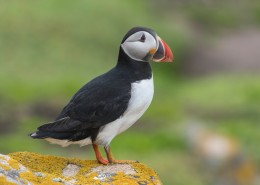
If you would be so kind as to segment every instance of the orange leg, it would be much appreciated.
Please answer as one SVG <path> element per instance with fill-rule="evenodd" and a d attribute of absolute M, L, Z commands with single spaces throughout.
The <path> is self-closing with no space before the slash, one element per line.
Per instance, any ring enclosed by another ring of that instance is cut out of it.
<path fill-rule="evenodd" d="M 111 146 L 107 145 L 104 147 L 105 153 L 106 151 L 107 158 L 110 164 L 111 163 L 122 163 L 120 164 L 127 163 L 133 163 L 134 162 L 135 163 L 139 161 L 124 160 L 115 160 L 112 153 L 110 149 L 110 147 Z"/>
<path fill-rule="evenodd" d="M 97 159 L 99 163 L 106 165 L 108 164 L 108 160 L 104 159 L 99 149 L 98 145 L 94 144 L 92 144 L 93 148 L 95 152 L 96 158 Z"/>
<path fill-rule="evenodd" d="M 116 162 L 110 149 L 110 147 L 111 146 L 107 145 L 104 147 L 105 153 L 106 151 L 107 158 L 110 164 L 111 163 L 116 163 Z"/>

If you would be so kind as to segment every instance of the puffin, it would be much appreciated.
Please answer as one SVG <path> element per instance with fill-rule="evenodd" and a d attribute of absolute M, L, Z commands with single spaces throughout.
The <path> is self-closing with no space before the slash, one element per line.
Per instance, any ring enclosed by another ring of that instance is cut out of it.
<path fill-rule="evenodd" d="M 110 163 L 119 163 L 120 161 L 114 158 L 110 148 L 110 144 L 114 137 L 128 129 L 142 116 L 149 106 L 153 98 L 154 90 L 153 76 L 150 61 L 159 62 L 173 62 L 174 58 L 171 50 L 167 43 L 159 37 L 155 31 L 149 28 L 143 27 L 134 27 L 127 32 L 120 45 L 118 59 L 114 68 L 90 81 L 80 89 L 77 92 L 63 109 L 54 121 L 38 126 L 37 131 L 28 135 L 35 139 L 43 139 L 53 144 L 57 144 L 65 147 L 73 144 L 77 144 L 81 146 L 92 145 L 94 150 L 97 161 L 102 164 L 106 165 Z M 103 157 L 98 146 L 103 146 L 106 154 L 106 158 Z"/>

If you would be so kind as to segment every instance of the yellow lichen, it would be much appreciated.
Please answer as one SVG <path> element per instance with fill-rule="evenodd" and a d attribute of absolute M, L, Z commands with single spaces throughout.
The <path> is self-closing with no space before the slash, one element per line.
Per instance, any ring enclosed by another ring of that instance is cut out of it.
<path fill-rule="evenodd" d="M 8 162 L 10 166 L 14 169 L 19 170 L 20 169 L 20 165 L 16 160 L 10 159 L 9 158 Z"/>
<path fill-rule="evenodd" d="M 11 168 L 9 165 L 7 165 L 0 163 L 0 167 L 7 171 L 12 169 Z"/>
<path fill-rule="evenodd" d="M 23 152 L 18 152 L 9 154 L 10 157 L 17 161 L 21 164 L 25 166 L 30 172 L 25 172 L 21 174 L 21 178 L 26 179 L 31 182 L 35 184 L 57 185 L 62 183 L 52 181 L 55 178 L 60 178 L 64 181 L 76 180 L 75 184 L 103 184 L 101 185 L 112 184 L 108 182 L 110 181 L 111 179 L 114 185 L 129 184 L 142 184 L 142 182 L 145 184 L 161 184 L 161 183 L 155 171 L 145 165 L 141 163 L 133 162 L 127 162 L 127 164 L 131 165 L 136 172 L 135 175 L 126 174 L 122 172 L 120 172 L 113 176 L 109 179 L 101 181 L 101 179 L 97 178 L 99 174 L 96 172 L 92 172 L 91 168 L 92 169 L 101 165 L 93 160 L 84 160 L 67 158 L 52 156 L 44 155 L 40 155 L 35 153 Z M 62 175 L 63 169 L 69 164 L 74 164 L 80 166 L 81 168 L 76 176 L 70 177 L 65 177 Z M 36 172 L 41 172 L 45 174 L 45 177 L 39 177 L 34 174 Z M 112 163 L 108 165 L 113 165 Z"/>
<path fill-rule="evenodd" d="M 135 170 L 136 170 L 139 175 L 140 173 L 140 180 L 145 181 L 147 181 L 148 179 L 148 184 L 162 184 L 159 178 L 157 173 L 155 171 L 144 164 L 140 163 L 134 163 L 133 166 Z"/>
<path fill-rule="evenodd" d="M 0 184 L 3 185 L 15 185 L 17 184 L 7 181 L 6 177 L 2 176 L 0 176 Z"/>
<path fill-rule="evenodd" d="M 7 161 L 7 158 L 5 156 L 1 155 L 0 154 L 0 159 L 6 161 Z"/>
<path fill-rule="evenodd" d="M 22 178 L 28 180 L 29 182 L 33 182 L 34 184 L 49 185 L 58 185 L 61 183 L 55 182 L 51 179 L 55 178 L 54 176 L 50 175 L 49 174 L 47 178 L 41 177 L 37 177 L 34 173 L 30 172 L 25 172 L 20 175 L 21 177 Z"/>

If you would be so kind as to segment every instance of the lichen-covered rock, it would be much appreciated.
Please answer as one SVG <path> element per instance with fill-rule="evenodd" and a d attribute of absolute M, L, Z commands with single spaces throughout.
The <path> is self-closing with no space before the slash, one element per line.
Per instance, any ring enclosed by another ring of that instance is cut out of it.
<path fill-rule="evenodd" d="M 158 184 L 162 184 L 155 171 L 143 164 L 133 161 L 128 161 L 124 163 L 116 164 L 102 165 L 93 160 L 84 160 L 50 156 L 26 152 L 18 152 L 7 155 L 0 155 L 0 184 L 11 185 L 22 185 L 26 184 L 31 185 L 35 185 L 39 184 L 46 185 L 58 185 L 65 184 L 63 185 L 92 184 L 103 185 L 132 184 L 143 185 Z"/>
<path fill-rule="evenodd" d="M 32 184 L 27 180 L 21 177 L 21 174 L 29 172 L 28 171 L 28 169 L 24 167 L 24 166 L 20 164 L 15 160 L 10 158 L 9 156 L 3 155 L 0 154 L 0 184 L 9 185 L 19 184 L 20 185 L 28 184 L 28 185 Z"/>

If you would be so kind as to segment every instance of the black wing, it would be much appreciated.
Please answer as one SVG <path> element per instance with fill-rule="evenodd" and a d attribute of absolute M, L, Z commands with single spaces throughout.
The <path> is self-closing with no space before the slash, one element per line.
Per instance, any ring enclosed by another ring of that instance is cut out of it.
<path fill-rule="evenodd" d="M 64 108 L 58 117 L 54 122 L 43 125 L 38 128 L 37 136 L 42 136 L 37 138 L 44 138 L 48 137 L 60 139 L 79 140 L 91 136 L 93 140 L 96 136 L 99 128 L 104 125 L 113 121 L 122 116 L 126 109 L 127 109 L 128 103 L 131 97 L 131 83 L 125 79 L 121 77 L 113 71 L 113 70 L 103 75 L 98 77 L 91 81 L 80 89 L 73 97 L 68 104 Z"/>

